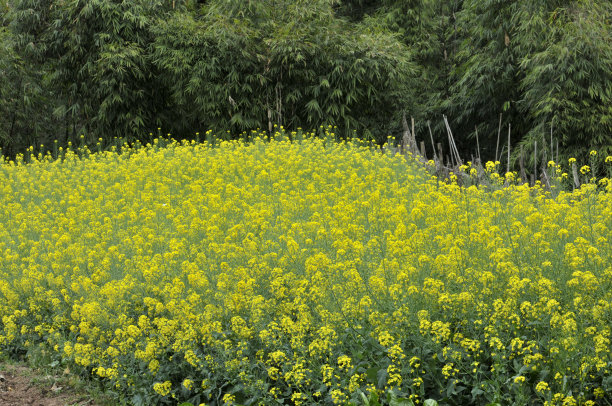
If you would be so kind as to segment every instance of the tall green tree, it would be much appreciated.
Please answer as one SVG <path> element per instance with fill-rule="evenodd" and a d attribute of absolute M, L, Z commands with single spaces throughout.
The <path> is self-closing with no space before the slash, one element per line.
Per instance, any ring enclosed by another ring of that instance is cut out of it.
<path fill-rule="evenodd" d="M 39 65 L 33 62 L 32 58 L 19 52 L 20 47 L 19 40 L 10 29 L 10 15 L 12 11 L 10 3 L 4 3 L 2 10 L 0 32 L 0 118 L 0 147 L 5 155 L 11 156 L 23 151 L 30 146 L 38 147 L 42 143 L 48 143 L 52 138 L 49 132 L 57 123 L 52 116 L 53 102 L 48 96 L 46 89 L 48 82 L 45 69 L 39 69 Z M 36 45 L 30 42 L 30 54 L 34 53 Z"/>
<path fill-rule="evenodd" d="M 511 140 L 514 161 L 518 158 L 517 144 L 522 143 L 525 152 L 532 156 L 534 141 L 539 140 L 540 152 L 547 148 L 547 157 L 551 158 L 549 131 L 553 128 L 553 137 L 560 141 L 560 149 L 579 154 L 592 146 L 602 149 L 611 144 L 609 99 L 610 63 L 610 1 L 589 1 L 577 2 L 560 0 L 531 2 L 488 0 L 465 0 L 456 14 L 457 19 L 452 34 L 460 42 L 452 42 L 458 51 L 452 54 L 454 67 L 450 76 L 450 92 L 442 104 L 444 112 L 448 115 L 459 145 L 467 155 L 476 153 L 475 136 L 477 127 L 483 159 L 500 158 L 502 149 L 507 152 L 507 132 L 510 125 L 512 129 Z M 498 145 L 500 113 L 502 133 Z M 451 38 L 451 31 L 447 31 L 447 38 Z"/>
<path fill-rule="evenodd" d="M 522 19 L 538 27 L 539 41 L 521 61 L 521 67 L 525 72 L 520 84 L 523 97 L 522 108 L 528 115 L 532 124 L 523 141 L 529 149 L 536 141 L 542 140 L 540 149 L 548 148 L 548 158 L 552 157 L 549 135 L 552 130 L 553 149 L 559 140 L 562 156 L 586 156 L 591 148 L 604 153 L 612 153 L 612 44 L 612 2 L 590 1 L 568 2 L 542 14 L 540 18 Z"/>
<path fill-rule="evenodd" d="M 54 115 L 63 125 L 54 128 L 56 138 L 75 141 L 80 134 L 86 134 L 89 140 L 117 137 L 129 140 L 139 139 L 152 128 L 160 124 L 160 112 L 164 111 L 166 97 L 159 86 L 149 52 L 153 38 L 150 30 L 158 18 L 177 9 L 185 8 L 185 1 L 142 0 L 126 1 L 102 0 L 70 0 L 60 3 L 49 0 L 14 0 L 9 14 L 11 31 L 14 35 L 18 54 L 29 64 L 44 72 L 46 83 L 46 96 L 53 101 Z"/>
<path fill-rule="evenodd" d="M 50 47 L 57 57 L 57 67 L 54 73 L 54 79 L 63 98 L 63 104 L 55 111 L 59 116 L 68 117 L 72 125 L 71 136 L 83 132 L 93 137 L 109 137 L 116 136 L 130 140 L 138 139 L 150 129 L 158 124 L 157 117 L 163 98 L 163 93 L 159 94 L 155 74 L 152 70 L 149 55 L 149 46 L 153 39 L 149 29 L 164 11 L 166 2 L 145 0 L 122 1 L 102 0 L 69 0 L 54 16 L 52 23 L 48 28 L 51 41 Z"/>
<path fill-rule="evenodd" d="M 415 117 L 419 136 L 429 138 L 425 124 L 431 120 L 435 141 L 447 139 L 441 115 L 446 113 L 463 156 L 476 155 L 475 132 L 478 128 L 482 159 L 492 159 L 506 151 L 507 127 L 512 124 L 512 151 L 519 142 L 529 154 L 536 140 L 550 158 L 550 129 L 565 154 L 583 153 L 590 148 L 604 149 L 612 145 L 610 104 L 611 46 L 611 1 L 589 0 L 580 1 L 422 0 L 254 0 L 133 0 L 9 0 L 0 4 L 0 115 L 0 146 L 8 155 L 54 139 L 75 142 L 84 133 L 92 143 L 99 138 L 146 139 L 152 128 L 161 127 L 179 137 L 211 129 L 236 135 L 254 129 L 317 127 L 322 124 L 337 125 L 337 133 L 347 137 L 353 130 L 382 142 L 388 134 L 400 134 L 402 113 Z M 500 113 L 503 132 L 498 149 L 497 140 Z"/>
<path fill-rule="evenodd" d="M 457 14 L 462 8 L 462 0 L 445 1 L 435 0 L 414 0 L 408 1 L 384 0 L 385 6 L 380 9 L 376 16 L 391 30 L 400 33 L 405 44 L 413 51 L 415 62 L 417 63 L 419 80 L 414 83 L 414 98 L 406 104 L 405 109 L 416 121 L 417 133 L 421 139 L 428 138 L 426 124 L 430 121 L 435 142 L 447 143 L 446 129 L 442 117 L 447 111 L 444 103 L 450 98 L 452 74 L 461 39 L 457 24 Z"/>
<path fill-rule="evenodd" d="M 456 12 L 457 20 L 454 29 L 459 42 L 457 51 L 454 57 L 454 67 L 451 78 L 450 96 L 442 103 L 457 137 L 458 143 L 466 153 L 476 154 L 476 131 L 478 131 L 482 159 L 494 159 L 497 150 L 498 157 L 502 149 L 497 149 L 497 139 L 499 128 L 499 118 L 502 113 L 502 127 L 505 140 L 508 124 L 512 124 L 514 134 L 521 134 L 530 125 L 522 119 L 518 107 L 521 97 L 519 86 L 521 76 L 520 65 L 521 57 L 516 44 L 521 41 L 517 26 L 513 22 L 513 16 L 524 2 L 518 1 L 478 0 L 465 0 L 460 11 Z"/>
<path fill-rule="evenodd" d="M 460 41 L 457 28 L 456 13 L 461 10 L 462 0 L 447 1 L 435 0 L 382 0 L 378 1 L 360 0 L 342 0 L 336 9 L 337 14 L 358 22 L 368 21 L 369 25 L 376 25 L 397 34 L 399 39 L 409 48 L 416 66 L 416 80 L 410 81 L 410 97 L 405 99 L 402 109 L 416 120 L 416 130 L 420 138 L 425 137 L 429 140 L 427 125 L 428 120 L 432 124 L 434 139 L 446 143 L 446 130 L 441 116 L 446 112 L 442 104 L 450 97 L 451 73 Z"/>
<path fill-rule="evenodd" d="M 353 130 L 374 132 L 380 142 L 391 132 L 393 114 L 400 109 L 414 71 L 409 50 L 390 34 L 367 24 L 356 25 L 335 17 L 332 0 L 305 1 L 245 2 L 219 0 L 206 3 L 198 17 L 184 12 L 157 26 L 154 59 L 172 91 L 172 102 L 181 108 L 177 111 L 184 119 L 180 130 L 198 128 L 229 129 L 235 133 L 259 127 L 267 130 L 274 124 L 292 128 L 300 126 L 310 128 L 324 124 L 336 125 L 342 134 L 347 135 Z"/>
<path fill-rule="evenodd" d="M 362 21 L 365 17 L 374 15 L 389 2 L 386 0 L 343 0 L 334 4 L 334 9 L 337 15 L 343 17 L 347 18 L 351 21 L 358 22 Z"/>

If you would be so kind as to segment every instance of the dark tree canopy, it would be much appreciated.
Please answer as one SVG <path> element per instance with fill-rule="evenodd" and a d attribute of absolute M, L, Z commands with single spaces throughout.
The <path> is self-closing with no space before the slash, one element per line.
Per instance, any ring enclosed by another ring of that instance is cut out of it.
<path fill-rule="evenodd" d="M 61 144 L 80 142 L 82 133 L 88 143 L 118 139 L 148 141 L 158 128 L 179 138 L 210 130 L 236 137 L 257 128 L 268 131 L 280 125 L 289 130 L 335 124 L 339 137 L 355 134 L 382 142 L 390 135 L 400 136 L 402 114 L 415 118 L 417 138 L 429 141 L 427 125 L 430 121 L 435 142 L 447 142 L 441 115 L 447 115 L 462 154 L 476 155 L 475 138 L 477 128 L 483 159 L 494 159 L 507 144 L 497 145 L 500 115 L 502 129 L 512 126 L 511 152 L 521 143 L 527 151 L 544 136 L 558 140 L 562 155 L 583 154 L 590 149 L 609 149 L 612 142 L 610 21 L 612 16 L 611 1 L 574 1 L 424 0 L 315 0 L 311 1 L 163 0 L 116 1 L 112 0 L 10 0 L 1 4 L 0 42 L 0 146 L 9 156 L 57 139 Z"/>

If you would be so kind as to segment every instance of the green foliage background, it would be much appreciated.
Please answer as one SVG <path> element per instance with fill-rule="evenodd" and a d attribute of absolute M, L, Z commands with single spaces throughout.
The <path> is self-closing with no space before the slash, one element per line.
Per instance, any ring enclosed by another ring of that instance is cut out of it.
<path fill-rule="evenodd" d="M 442 115 L 447 115 L 463 157 L 476 156 L 476 130 L 483 160 L 499 158 L 501 150 L 507 151 L 507 127 L 511 125 L 511 151 L 516 159 L 519 143 L 530 157 L 537 141 L 542 155 L 555 157 L 557 140 L 561 156 L 582 155 L 594 148 L 609 153 L 612 145 L 612 59 L 611 32 L 612 1 L 600 1 L 401 0 L 259 0 L 246 2 L 235 0 L 133 0 L 9 0 L 0 5 L 0 148 L 10 157 L 33 145 L 37 152 L 57 139 L 62 144 L 131 141 L 146 142 L 161 132 L 185 139 L 210 129 L 233 138 L 245 136 L 258 128 L 272 132 L 276 124 L 290 131 L 333 124 L 342 138 L 353 134 L 382 143 L 389 135 L 402 136 L 401 114 L 415 118 L 417 140 L 426 140 L 429 155 L 431 151 L 427 122 L 431 123 L 434 141 L 448 145 Z M 503 137 L 498 146 L 500 116 Z"/>

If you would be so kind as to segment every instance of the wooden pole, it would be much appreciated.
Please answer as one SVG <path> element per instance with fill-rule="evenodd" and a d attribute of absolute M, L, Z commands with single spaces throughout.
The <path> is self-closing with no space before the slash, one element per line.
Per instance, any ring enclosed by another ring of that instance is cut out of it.
<path fill-rule="evenodd" d="M 458 150 L 455 143 L 454 138 L 447 118 L 444 114 L 443 116 L 446 127 L 448 135 L 451 152 L 451 158 L 454 155 L 456 162 L 458 166 L 462 165 L 462 162 L 460 158 Z"/>
<path fill-rule="evenodd" d="M 438 160 L 436 149 L 433 138 L 432 132 L 429 121 L 427 121 L 427 124 L 429 132 L 433 152 L 434 162 Z"/>
<path fill-rule="evenodd" d="M 447 122 L 446 116 L 443 116 L 446 127 L 447 133 L 447 137 L 449 145 L 450 153 L 450 166 L 453 167 L 455 166 L 454 159 L 453 149 L 451 137 L 448 127 Z M 447 159 L 448 161 L 448 156 Z"/>
<path fill-rule="evenodd" d="M 575 188 L 579 188 L 580 186 L 580 182 L 577 169 L 577 166 L 575 162 L 572 162 L 572 173 L 574 181 L 574 186 Z"/>
<path fill-rule="evenodd" d="M 405 112 L 403 112 L 402 117 L 403 134 L 401 144 L 401 154 L 405 154 L 407 149 L 411 146 L 411 140 L 412 136 L 411 136 L 407 121 Z"/>

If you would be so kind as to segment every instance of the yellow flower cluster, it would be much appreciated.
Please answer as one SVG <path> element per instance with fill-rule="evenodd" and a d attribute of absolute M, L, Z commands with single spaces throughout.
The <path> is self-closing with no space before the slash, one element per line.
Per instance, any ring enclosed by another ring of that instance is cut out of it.
<path fill-rule="evenodd" d="M 607 387 L 611 371 L 612 275 L 612 181 L 603 188 L 591 183 L 553 198 L 537 186 L 513 185 L 494 191 L 439 182 L 409 158 L 384 154 L 357 143 L 331 143 L 327 140 L 265 141 L 258 137 L 250 143 L 224 141 L 215 146 L 185 142 L 159 147 L 160 141 L 143 148 L 81 156 L 68 150 L 59 160 L 33 157 L 33 163 L 5 162 L 0 169 L 0 351 L 47 343 L 65 362 L 76 364 L 102 377 L 128 396 L 145 391 L 154 396 L 237 404 L 252 398 L 266 405 L 281 397 L 296 404 L 344 404 L 364 394 L 391 389 L 417 400 L 438 395 L 435 385 L 449 385 L 449 394 L 460 380 L 477 379 L 513 382 L 512 389 L 555 405 L 576 402 L 611 400 Z M 486 170 L 494 171 L 497 163 L 489 163 Z"/>

